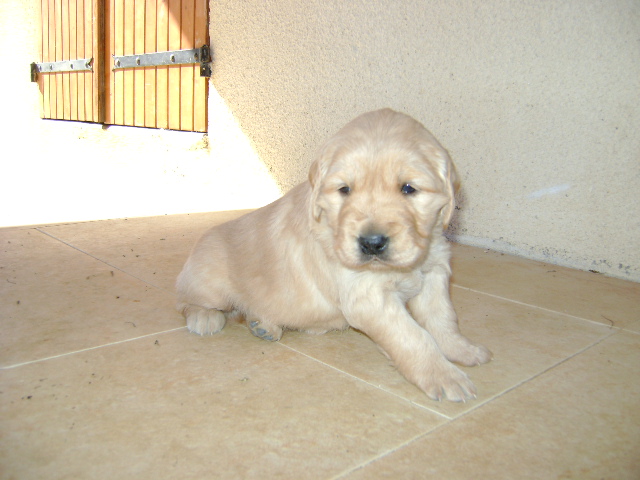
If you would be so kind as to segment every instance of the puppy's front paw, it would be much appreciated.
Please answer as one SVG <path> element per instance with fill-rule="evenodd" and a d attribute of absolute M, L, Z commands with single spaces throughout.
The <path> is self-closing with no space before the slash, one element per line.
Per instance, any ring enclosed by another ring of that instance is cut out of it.
<path fill-rule="evenodd" d="M 430 367 L 424 378 L 418 385 L 431 399 L 439 401 L 445 398 L 454 402 L 464 402 L 468 399 L 475 399 L 477 391 L 474 385 L 465 373 L 453 365 L 448 362 L 444 361 Z"/>
<path fill-rule="evenodd" d="M 283 331 L 281 327 L 267 324 L 259 321 L 254 318 L 247 318 L 247 325 L 252 334 L 257 337 L 265 340 L 272 341 L 279 341 L 282 336 Z"/>
<path fill-rule="evenodd" d="M 450 338 L 445 344 L 440 347 L 448 360 L 465 366 L 475 366 L 489 362 L 492 358 L 492 353 L 484 346 L 474 344 L 461 335 L 459 338 Z"/>
<path fill-rule="evenodd" d="M 211 335 L 217 333 L 225 326 L 226 320 L 224 313 L 221 311 L 213 309 L 207 309 L 196 306 L 187 306 L 184 310 L 184 315 L 186 316 L 188 331 L 202 335 Z"/>

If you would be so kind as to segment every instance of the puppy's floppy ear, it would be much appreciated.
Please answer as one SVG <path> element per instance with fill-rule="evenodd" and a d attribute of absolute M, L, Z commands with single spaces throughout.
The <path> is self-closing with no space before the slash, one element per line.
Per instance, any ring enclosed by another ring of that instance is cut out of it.
<path fill-rule="evenodd" d="M 331 147 L 329 149 L 329 144 L 325 144 L 320 150 L 310 168 L 308 179 L 312 187 L 311 196 L 311 207 L 314 220 L 319 221 L 322 213 L 322 208 L 318 203 L 321 189 L 322 187 L 322 181 L 325 177 L 329 168 Z"/>
<path fill-rule="evenodd" d="M 447 205 L 446 204 L 442 211 L 443 219 L 443 229 L 447 228 L 453 215 L 455 207 L 455 194 L 459 187 L 459 179 L 454 165 L 447 151 L 443 149 L 442 150 L 444 168 L 441 174 L 444 181 L 446 194 L 449 198 Z"/>
<path fill-rule="evenodd" d="M 458 176 L 453 163 L 448 153 L 430 133 L 425 129 L 425 135 L 424 142 L 421 146 L 424 153 L 442 181 L 444 188 L 444 193 L 448 199 L 447 203 L 441 211 L 441 216 L 443 220 L 443 229 L 447 228 L 452 217 L 455 206 L 455 193 L 459 186 Z"/>

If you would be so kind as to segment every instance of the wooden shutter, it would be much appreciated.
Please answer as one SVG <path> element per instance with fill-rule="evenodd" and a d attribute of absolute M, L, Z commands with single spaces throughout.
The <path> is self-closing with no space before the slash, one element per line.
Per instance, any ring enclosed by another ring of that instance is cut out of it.
<path fill-rule="evenodd" d="M 92 122 L 102 122 L 100 103 L 101 99 L 100 85 L 102 64 L 98 61 L 96 53 L 100 48 L 98 42 L 100 34 L 100 0 L 41 0 L 41 36 L 40 41 L 41 49 L 40 62 L 53 62 L 83 58 L 93 58 L 93 72 L 58 72 L 38 75 L 38 84 L 41 94 L 41 114 L 42 118 L 85 121 Z"/>
<path fill-rule="evenodd" d="M 106 84 L 107 101 L 105 122 L 109 124 L 127 125 L 178 130 L 206 131 L 207 121 L 206 108 L 208 79 L 200 76 L 198 64 L 151 67 L 112 71 L 108 68 Z M 107 44 L 110 60 L 112 55 L 129 55 L 198 48 L 208 41 L 207 0 L 106 0 L 109 26 Z"/>
<path fill-rule="evenodd" d="M 93 72 L 65 72 L 38 74 L 37 80 L 41 93 L 41 116 L 45 118 L 97 122 L 109 124 L 205 132 L 207 127 L 207 98 L 208 78 L 200 76 L 198 64 L 178 65 L 112 70 L 112 55 L 129 55 L 198 48 L 208 43 L 208 0 L 37 0 L 41 2 L 42 47 L 41 62 L 93 58 Z"/>

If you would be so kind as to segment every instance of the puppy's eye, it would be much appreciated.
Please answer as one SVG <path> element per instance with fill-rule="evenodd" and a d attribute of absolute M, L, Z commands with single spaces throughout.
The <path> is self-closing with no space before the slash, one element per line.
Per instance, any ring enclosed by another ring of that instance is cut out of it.
<path fill-rule="evenodd" d="M 406 195 L 410 195 L 416 192 L 417 190 L 409 184 L 402 185 L 401 192 Z"/>
<path fill-rule="evenodd" d="M 338 189 L 338 191 L 342 194 L 346 196 L 347 195 L 349 195 L 351 190 L 349 186 L 344 186 Z"/>

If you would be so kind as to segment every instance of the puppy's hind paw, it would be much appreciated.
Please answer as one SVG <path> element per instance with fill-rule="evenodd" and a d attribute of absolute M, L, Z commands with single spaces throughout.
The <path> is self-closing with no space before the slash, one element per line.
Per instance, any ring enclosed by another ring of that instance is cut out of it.
<path fill-rule="evenodd" d="M 219 332 L 225 326 L 226 320 L 224 312 L 218 310 L 199 307 L 190 305 L 184 308 L 184 315 L 186 316 L 188 331 L 201 335 L 211 335 Z"/>
<path fill-rule="evenodd" d="M 253 318 L 247 318 L 247 325 L 252 334 L 257 337 L 269 341 L 279 341 L 282 336 L 283 331 L 281 327 L 267 324 L 259 321 Z"/>

